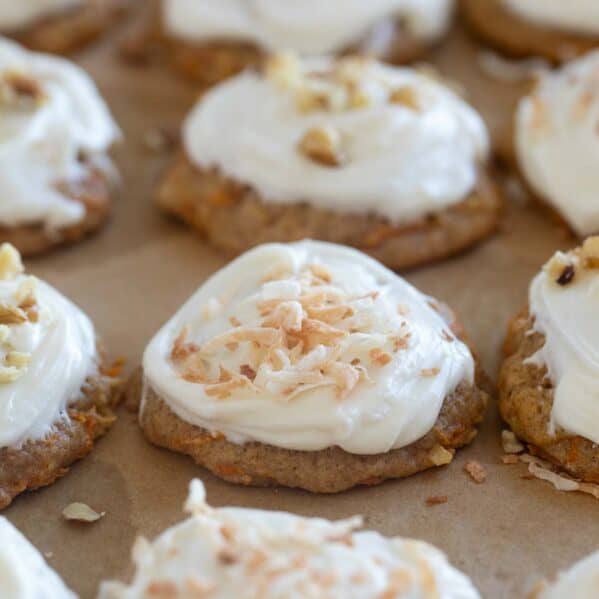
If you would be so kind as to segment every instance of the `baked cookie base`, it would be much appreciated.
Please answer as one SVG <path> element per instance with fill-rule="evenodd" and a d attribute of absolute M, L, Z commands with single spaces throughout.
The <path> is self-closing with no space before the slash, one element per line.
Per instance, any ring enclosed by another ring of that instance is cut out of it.
<path fill-rule="evenodd" d="M 254 190 L 231 180 L 215 171 L 202 170 L 192 165 L 186 157 L 181 157 L 165 178 L 158 191 L 158 203 L 165 210 L 181 219 L 199 232 L 212 244 L 230 254 L 236 255 L 265 242 L 288 242 L 309 238 L 352 246 L 366 252 L 389 267 L 396 270 L 410 268 L 452 256 L 476 244 L 494 232 L 500 220 L 502 200 L 489 174 L 481 172 L 476 190 L 462 202 L 413 225 L 394 226 L 384 219 L 373 215 L 344 214 L 314 207 L 306 203 L 282 204 L 263 202 Z"/>
<path fill-rule="evenodd" d="M 106 433 L 115 421 L 114 409 L 117 405 L 121 397 L 120 383 L 114 379 L 99 374 L 89 378 L 82 389 L 82 398 L 68 408 L 68 418 L 57 422 L 50 433 L 43 440 L 29 441 L 17 448 L 0 448 L 0 510 L 6 508 L 17 495 L 29 490 L 35 490 L 51 484 L 67 473 L 70 465 L 87 455 L 93 449 L 94 441 Z"/>
<path fill-rule="evenodd" d="M 45 253 L 59 247 L 77 242 L 96 232 L 106 224 L 111 214 L 113 205 L 114 185 L 113 176 L 109 168 L 98 168 L 90 166 L 86 178 L 60 186 L 71 199 L 83 204 L 86 209 L 86 214 L 83 220 L 73 225 L 55 230 L 49 230 L 42 225 L 21 225 L 14 227 L 4 227 L 0 224 L 0 243 L 10 243 L 18 249 L 22 256 L 29 257 Z"/>
<path fill-rule="evenodd" d="M 84 4 L 54 16 L 48 17 L 21 31 L 15 32 L 4 32 L 22 44 L 34 50 L 49 53 L 65 54 L 77 50 L 93 41 L 122 17 L 131 3 L 131 0 L 87 0 Z"/>
<path fill-rule="evenodd" d="M 558 64 L 583 54 L 594 48 L 599 46 L 599 37 L 592 37 L 550 29 L 522 20 L 507 9 L 500 0 L 460 0 L 464 20 L 472 32 L 485 43 L 505 54 L 517 58 L 536 56 L 542 57 L 554 63 Z"/>
<path fill-rule="evenodd" d="M 425 437 L 407 447 L 376 455 L 355 455 L 336 447 L 314 452 L 289 450 L 255 442 L 238 445 L 182 420 L 170 408 L 151 388 L 147 389 L 140 415 L 140 423 L 147 439 L 154 444 L 192 457 L 197 463 L 228 482 L 250 486 L 264 487 L 279 486 L 299 488 L 316 493 L 338 493 L 359 485 L 376 485 L 388 479 L 402 478 L 436 466 L 429 453 L 438 444 L 450 450 L 467 445 L 477 434 L 476 426 L 482 419 L 487 401 L 487 394 L 474 387 L 460 386 L 445 402 L 435 426 Z M 141 381 L 131 390 L 137 397 L 141 392 Z"/>
<path fill-rule="evenodd" d="M 554 387 L 547 375 L 547 369 L 525 362 L 545 345 L 545 336 L 537 332 L 529 334 L 533 327 L 534 321 L 530 314 L 526 311 L 515 318 L 510 324 L 505 345 L 506 358 L 501 369 L 499 388 L 499 407 L 502 417 L 518 437 L 531 445 L 531 450 L 561 468 L 574 477 L 586 482 L 599 483 L 599 446 L 588 439 L 559 430 L 553 435 L 549 433 L 554 394 Z"/>

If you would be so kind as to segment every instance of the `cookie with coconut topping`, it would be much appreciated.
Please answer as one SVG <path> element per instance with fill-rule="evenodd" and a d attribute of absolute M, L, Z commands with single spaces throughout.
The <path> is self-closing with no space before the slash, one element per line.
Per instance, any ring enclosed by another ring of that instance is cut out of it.
<path fill-rule="evenodd" d="M 356 250 L 321 242 L 305 241 L 287 245 L 273 244 L 257 247 L 210 278 L 157 334 L 146 349 L 143 362 L 143 384 L 131 392 L 141 397 L 140 423 L 149 441 L 188 455 L 220 477 L 236 483 L 259 486 L 281 485 L 302 488 L 315 492 L 338 492 L 360 484 L 373 484 L 451 462 L 456 449 L 473 440 L 488 398 L 478 386 L 475 361 L 469 349 L 451 329 L 458 326 L 454 316 L 377 262 Z"/>
<path fill-rule="evenodd" d="M 107 155 L 110 147 L 120 136 L 118 129 L 91 79 L 77 66 L 61 58 L 31 52 L 6 39 L 0 39 L 0 186 L 3 192 L 0 207 L 0 241 L 13 243 L 24 255 L 42 253 L 62 244 L 74 242 L 97 230 L 106 223 L 113 203 L 115 171 Z"/>
<path fill-rule="evenodd" d="M 267 54 L 290 50 L 305 56 L 346 53 L 350 51 L 374 55 L 392 62 L 407 62 L 420 56 L 444 35 L 449 26 L 455 0 L 381 0 L 365 3 L 360 0 L 331 0 L 324 4 L 316 0 L 199 0 L 192 3 L 185 0 L 162 0 L 162 10 L 159 18 L 161 37 L 176 67 L 186 75 L 207 84 L 213 84 L 250 66 L 258 66 Z"/>
<path fill-rule="evenodd" d="M 429 544 L 399 537 L 387 538 L 375 532 L 361 531 L 362 521 L 359 517 L 336 522 L 315 518 L 305 518 L 286 513 L 238 508 L 211 508 L 206 502 L 204 487 L 198 479 L 191 482 L 186 509 L 192 516 L 163 533 L 152 543 L 140 538 L 134 547 L 134 560 L 137 567 L 130 584 L 107 582 L 102 585 L 98 599 L 149 599 L 158 595 L 178 598 L 207 597 L 215 598 L 312 599 L 326 597 L 341 599 L 478 599 L 479 595 L 471 581 L 449 563 L 445 555 Z"/>
<path fill-rule="evenodd" d="M 77 599 L 76 595 L 67 588 L 55 571 L 50 568 L 38 550 L 6 519 L 0 516 L 0 587 L 3 599 Z"/>
<path fill-rule="evenodd" d="M 531 445 L 533 451 L 549 460 L 575 477 L 586 482 L 599 483 L 599 328 L 596 316 L 596 308 L 599 291 L 599 236 L 586 239 L 582 247 L 567 253 L 558 252 L 544 267 L 531 284 L 528 309 L 511 323 L 506 344 L 506 358 L 501 372 L 499 406 L 503 417 L 518 437 Z"/>
<path fill-rule="evenodd" d="M 1 0 L 0 5 L 0 32 L 16 39 L 20 42 L 36 50 L 54 53 L 66 53 L 77 49 L 94 40 L 121 17 L 131 0 Z"/>
<path fill-rule="evenodd" d="M 580 237 L 599 232 L 599 177 L 596 170 L 599 159 L 599 133 L 596 126 L 599 121 L 599 49 L 555 71 L 543 75 L 532 92 L 520 101 L 515 118 L 515 151 L 518 167 L 525 181 L 535 197 L 548 206 Z"/>
<path fill-rule="evenodd" d="M 497 225 L 501 203 L 487 170 L 488 135 L 478 114 L 444 85 L 415 70 L 386 66 L 373 60 L 356 57 L 304 61 L 290 54 L 273 57 L 264 72 L 246 72 L 211 90 L 197 104 L 183 126 L 185 153 L 166 176 L 158 192 L 159 205 L 199 230 L 210 242 L 228 252 L 239 253 L 259 243 L 311 238 L 358 247 L 393 268 L 407 268 L 442 258 L 469 247 L 490 235 Z"/>
<path fill-rule="evenodd" d="M 51 286 L 25 273 L 18 253 L 14 247 L 4 243 L 0 248 L 0 509 L 9 505 L 14 497 L 24 491 L 48 485 L 66 473 L 69 465 L 92 450 L 93 441 L 108 430 L 114 420 L 113 409 L 119 395 L 117 382 L 103 366 L 93 325 L 83 312 Z"/>
<path fill-rule="evenodd" d="M 597 592 L 599 587 L 599 550 L 579 562 L 566 571 L 559 573 L 556 579 L 539 584 L 531 594 L 529 599 L 593 599 L 597 596 Z"/>
<path fill-rule="evenodd" d="M 516 57 L 538 56 L 543 57 L 555 63 L 561 63 L 599 46 L 599 4 L 594 0 L 571 0 L 567 2 L 560 0 L 460 0 L 465 20 L 473 32 L 486 43 L 509 55 Z"/>

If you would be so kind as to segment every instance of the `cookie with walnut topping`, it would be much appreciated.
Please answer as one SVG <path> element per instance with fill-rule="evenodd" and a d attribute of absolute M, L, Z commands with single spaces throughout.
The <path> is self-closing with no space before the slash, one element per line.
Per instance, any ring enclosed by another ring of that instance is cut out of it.
<path fill-rule="evenodd" d="M 424 3 L 388 1 L 366 4 L 360 0 L 330 0 L 325 4 L 312 0 L 299 0 L 292 5 L 275 3 L 249 4 L 243 0 L 236 0 L 225 5 L 208 0 L 201 0 L 191 3 L 186 0 L 162 0 L 162 9 L 155 19 L 156 36 L 165 48 L 175 67 L 186 76 L 207 85 L 212 85 L 249 67 L 258 67 L 270 53 L 290 50 L 306 56 L 337 55 L 353 52 L 376 56 L 394 63 L 405 63 L 420 57 L 443 37 L 449 27 L 453 10 L 454 0 L 434 0 Z"/>
<path fill-rule="evenodd" d="M 113 410 L 120 396 L 118 383 L 104 363 L 92 323 L 83 312 L 57 291 L 45 283 L 25 274 L 19 254 L 14 247 L 4 243 L 0 248 L 0 509 L 7 507 L 16 495 L 48 485 L 67 473 L 70 465 L 90 452 L 96 439 L 106 433 L 114 421 Z"/>
<path fill-rule="evenodd" d="M 45 52 L 63 54 L 74 51 L 95 40 L 122 17 L 131 3 L 131 0 L 51 0 L 43 2 L 4 2 L 0 10 L 0 32 L 35 50 Z"/>
<path fill-rule="evenodd" d="M 211 90 L 198 103 L 183 126 L 184 153 L 165 178 L 158 191 L 158 205 L 191 225 L 216 246 L 235 255 L 263 242 L 285 242 L 309 238 L 355 246 L 395 269 L 412 267 L 438 260 L 471 247 L 492 234 L 499 220 L 501 201 L 489 172 L 487 130 L 477 113 L 445 86 L 414 70 L 390 67 L 369 59 L 354 57 L 337 60 L 302 61 L 291 54 L 273 57 L 264 73 L 246 72 Z"/>
<path fill-rule="evenodd" d="M 596 298 L 599 281 L 599 236 L 586 239 L 582 247 L 567 253 L 557 253 L 531 283 L 528 309 L 514 319 L 510 326 L 505 346 L 506 357 L 501 371 L 499 405 L 502 416 L 519 438 L 530 444 L 533 452 L 549 460 L 573 476 L 586 482 L 599 483 L 599 413 L 597 407 L 599 392 L 599 330 L 596 317 Z"/>
<path fill-rule="evenodd" d="M 147 439 L 156 444 L 188 455 L 223 479 L 245 485 L 299 487 L 313 492 L 330 493 L 410 475 L 421 470 L 450 463 L 456 449 L 473 441 L 488 398 L 479 385 L 483 378 L 467 345 L 452 331 L 459 326 L 452 314 L 367 255 L 346 247 L 306 240 L 294 244 L 270 244 L 253 249 L 213 276 L 158 333 L 145 351 L 142 376 L 133 386 L 131 394 L 141 400 L 139 421 Z"/>
<path fill-rule="evenodd" d="M 3 191 L 0 206 L 0 242 L 12 243 L 25 255 L 39 254 L 61 245 L 77 241 L 101 228 L 107 221 L 112 209 L 115 187 L 115 171 L 108 157 L 109 148 L 120 136 L 119 130 L 93 83 L 84 71 L 62 58 L 31 52 L 13 42 L 3 39 L 0 43 L 0 124 L 1 138 L 0 185 Z"/>
<path fill-rule="evenodd" d="M 555 63 L 561 63 L 586 53 L 599 45 L 599 5 L 593 0 L 575 0 L 568 2 L 560 0 L 460 0 L 462 12 L 469 29 L 484 42 L 513 57 L 541 56 Z"/>

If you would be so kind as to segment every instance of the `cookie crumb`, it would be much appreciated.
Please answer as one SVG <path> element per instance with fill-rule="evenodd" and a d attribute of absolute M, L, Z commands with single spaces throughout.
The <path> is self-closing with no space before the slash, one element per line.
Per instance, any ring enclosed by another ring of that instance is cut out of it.
<path fill-rule="evenodd" d="M 502 430 L 502 444 L 503 450 L 505 454 L 517 454 L 522 453 L 525 449 L 524 445 L 518 440 L 516 436 L 512 431 L 508 430 Z"/>
<path fill-rule="evenodd" d="M 505 465 L 514 465 L 519 463 L 520 462 L 519 457 L 518 455 L 511 453 L 512 454 L 508 454 L 501 456 L 501 462 Z"/>
<path fill-rule="evenodd" d="M 429 507 L 430 507 L 447 503 L 448 499 L 448 496 L 444 495 L 432 495 L 434 496 L 430 496 L 425 500 L 425 504 Z"/>
<path fill-rule="evenodd" d="M 452 462 L 454 457 L 455 450 L 449 450 L 441 445 L 437 445 L 429 451 L 429 456 L 431 460 L 435 466 L 441 466 L 446 465 Z"/>
<path fill-rule="evenodd" d="M 74 521 L 88 523 L 94 523 L 102 518 L 107 514 L 104 512 L 98 513 L 86 504 L 77 502 L 75 502 L 66 507 L 63 511 L 62 514 L 64 518 L 69 521 Z"/>
<path fill-rule="evenodd" d="M 306 157 L 316 163 L 329 167 L 340 167 L 345 161 L 342 145 L 342 137 L 338 130 L 331 126 L 327 125 L 322 125 L 310 128 L 299 142 L 299 151 Z"/>
<path fill-rule="evenodd" d="M 470 476 L 475 483 L 480 484 L 485 482 L 487 478 L 487 473 L 485 468 L 480 462 L 476 461 L 470 461 L 465 464 L 464 469 Z"/>

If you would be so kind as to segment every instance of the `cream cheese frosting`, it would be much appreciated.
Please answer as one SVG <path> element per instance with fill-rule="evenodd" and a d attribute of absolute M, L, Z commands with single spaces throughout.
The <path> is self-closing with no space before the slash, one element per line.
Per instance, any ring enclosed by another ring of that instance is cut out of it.
<path fill-rule="evenodd" d="M 570 0 L 566 2 L 562 0 L 502 0 L 503 4 L 517 16 L 532 23 L 557 30 L 592 35 L 599 35 L 599 3 L 595 0 Z"/>
<path fill-rule="evenodd" d="M 265 74 L 246 72 L 209 91 L 196 106 L 184 124 L 184 143 L 189 158 L 196 166 L 206 169 L 215 168 L 231 178 L 257 190 L 263 201 L 284 204 L 305 201 L 315 206 L 347 213 L 376 214 L 397 223 L 412 222 L 464 200 L 475 186 L 481 164 L 489 154 L 487 130 L 478 114 L 447 87 L 415 70 L 385 66 L 373 60 L 349 58 L 333 62 L 326 60 L 301 61 L 289 54 L 272 60 Z M 302 151 L 302 138 L 322 130 L 332 132 L 343 153 L 344 161 L 334 166 L 313 160 Z"/>
<path fill-rule="evenodd" d="M 0 587 L 2 599 L 76 599 L 76 595 L 70 591 L 59 577 L 46 563 L 39 551 L 5 518 L 0 515 Z"/>
<path fill-rule="evenodd" d="M 143 364 L 147 388 L 153 389 L 181 419 L 226 437 L 234 443 L 257 441 L 283 448 L 311 451 L 337 446 L 355 454 L 377 454 L 408 445 L 424 436 L 434 426 L 444 401 L 461 383 L 473 384 L 474 361 L 469 349 L 450 332 L 448 324 L 426 296 L 367 255 L 345 247 L 310 240 L 291 244 L 268 244 L 251 250 L 210 278 L 157 334 L 146 349 Z"/>
<path fill-rule="evenodd" d="M 61 12 L 82 4 L 85 0 L 3 0 L 0 4 L 0 29 L 4 32 L 17 30 L 32 24 L 39 20 L 49 16 L 53 16 Z"/>
<path fill-rule="evenodd" d="M 453 0 L 357 0 L 329 0 L 324 3 L 318 0 L 195 0 L 163 0 L 163 15 L 166 30 L 173 36 L 192 41 L 230 40 L 253 43 L 271 52 L 290 49 L 306 55 L 328 54 L 342 50 L 360 41 L 375 27 L 381 27 L 389 20 L 401 20 L 408 32 L 417 38 L 428 40 L 438 38 L 448 28 L 454 4 Z"/>
<path fill-rule="evenodd" d="M 8 40 L 0 38 L 0 187 L 3 191 L 0 206 L 0 226 L 10 227 L 35 224 L 53 230 L 78 223 L 84 218 L 86 211 L 84 205 L 69 198 L 61 187 L 61 183 L 77 181 L 85 176 L 89 167 L 81 162 L 82 155 L 88 158 L 104 154 L 120 135 L 117 127 L 90 77 L 79 67 L 59 57 L 30 52 Z"/>
<path fill-rule="evenodd" d="M 24 273 L 18 254 L 13 247 L 5 244 L 0 247 L 0 447 L 18 446 L 24 441 L 42 439 L 60 419 L 67 418 L 66 409 L 70 402 L 80 398 L 82 388 L 88 376 L 95 373 L 97 368 L 97 354 L 94 328 L 87 316 L 51 286 Z"/>
<path fill-rule="evenodd" d="M 167 530 L 152 543 L 142 539 L 137 542 L 134 551 L 136 571 L 131 584 L 103 583 L 98 599 L 149 599 L 160 594 L 185 599 L 205 596 L 214 599 L 248 599 L 256 597 L 263 599 L 320 599 L 325 596 L 334 599 L 475 599 L 480 596 L 468 578 L 450 565 L 444 554 L 427 543 L 399 538 L 386 538 L 375 532 L 357 532 L 362 523 L 360 518 L 334 522 L 315 518 L 309 519 L 286 513 L 236 508 L 214 509 L 207 505 L 204 487 L 198 479 L 191 482 L 186 509 L 192 515 L 189 519 Z"/>
<path fill-rule="evenodd" d="M 547 366 L 549 376 L 555 386 L 552 413 L 552 429 L 560 427 L 566 431 L 586 438 L 599 444 L 599 320 L 596 316 L 599 294 L 599 237 L 588 239 L 581 252 L 565 254 L 558 253 L 534 279 L 530 289 L 530 310 L 535 320 L 534 329 L 546 337 L 545 345 L 531 359 L 532 363 Z"/>
<path fill-rule="evenodd" d="M 567 571 L 560 574 L 556 582 L 548 586 L 538 595 L 538 599 L 594 599 L 598 596 L 599 590 L 599 550 L 581 561 Z"/>
<path fill-rule="evenodd" d="M 516 117 L 516 146 L 519 163 L 524 175 L 532 189 L 559 211 L 575 232 L 582 236 L 599 231 L 599 170 L 599 136 L 596 129 L 599 118 L 599 51 L 595 51 L 582 58 L 571 62 L 561 69 L 543 76 L 534 92 L 520 101 Z"/>

